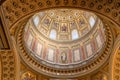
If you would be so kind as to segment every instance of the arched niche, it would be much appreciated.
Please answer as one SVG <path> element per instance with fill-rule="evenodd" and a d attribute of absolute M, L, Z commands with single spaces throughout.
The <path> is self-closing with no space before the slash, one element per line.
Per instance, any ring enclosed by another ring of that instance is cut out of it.
<path fill-rule="evenodd" d="M 111 55 L 110 60 L 110 65 L 109 63 L 110 69 L 110 73 L 111 75 L 110 80 L 120 80 L 120 35 L 119 35 L 116 40 L 113 48 L 114 49 Z"/>

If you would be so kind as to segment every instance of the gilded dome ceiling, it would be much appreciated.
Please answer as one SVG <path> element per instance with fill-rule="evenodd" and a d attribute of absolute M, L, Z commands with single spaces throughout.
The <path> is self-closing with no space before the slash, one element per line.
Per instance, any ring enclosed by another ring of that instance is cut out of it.
<path fill-rule="evenodd" d="M 30 18 L 25 27 L 24 32 L 24 40 L 25 46 L 28 52 L 28 54 L 30 54 L 40 62 L 42 61 L 42 63 L 48 66 L 53 66 L 57 68 L 70 68 L 77 67 L 89 60 L 89 61 L 94 59 L 94 58 L 100 54 L 100 50 L 104 47 L 106 39 L 105 32 L 102 21 L 94 14 L 90 12 L 74 9 L 50 9 L 52 10 L 47 10 L 37 13 Z"/>
<path fill-rule="evenodd" d="M 33 22 L 33 26 L 35 26 L 39 32 L 41 34 L 50 39 L 57 41 L 72 41 L 78 39 L 82 37 L 90 31 L 93 27 L 97 19 L 97 18 L 94 14 L 90 13 L 80 10 L 62 9 L 58 9 L 60 10 L 51 10 L 43 11 L 38 13 L 33 16 L 31 22 Z"/>

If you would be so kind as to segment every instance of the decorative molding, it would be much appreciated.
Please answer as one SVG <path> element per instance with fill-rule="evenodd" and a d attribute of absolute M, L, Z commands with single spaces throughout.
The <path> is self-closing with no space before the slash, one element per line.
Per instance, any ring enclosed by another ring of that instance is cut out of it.
<path fill-rule="evenodd" d="M 6 22 L 5 22 L 8 26 L 11 32 L 18 27 L 18 22 L 27 16 L 30 16 L 35 13 L 40 11 L 41 10 L 53 8 L 63 8 L 65 7 L 70 8 L 74 8 L 87 10 L 106 16 L 108 18 L 109 18 L 117 24 L 120 25 L 120 4 L 119 0 L 88 0 L 90 1 L 84 0 L 6 0 L 0 7 L 3 11 L 4 17 Z M 15 80 L 15 70 L 16 66 L 15 65 L 15 61 L 14 57 L 17 57 L 12 53 L 14 52 L 10 51 L 5 50 L 7 51 L 0 51 L 0 53 L 2 64 L 3 73 L 1 74 L 3 75 L 2 78 L 4 80 Z M 118 56 L 119 51 L 118 48 L 115 50 L 118 51 L 118 52 L 114 53 L 113 53 L 112 57 L 114 57 L 111 59 L 113 63 L 111 65 L 112 69 L 110 70 L 113 70 L 111 74 L 112 74 L 112 80 L 119 80 L 120 76 L 118 75 L 119 73 L 117 69 L 118 69 L 118 64 L 116 66 L 112 66 L 119 62 L 120 62 Z M 32 58 L 28 58 L 29 56 L 25 54 L 24 54 L 27 59 L 27 61 L 30 61 L 32 67 L 36 68 L 36 66 L 43 69 L 44 70 L 42 71 L 47 70 L 52 73 L 57 72 L 66 74 L 70 71 L 57 71 L 52 69 L 46 68 L 45 67 L 40 65 L 35 65 L 37 64 Z M 92 63 L 92 66 L 88 66 L 89 68 L 84 67 L 81 69 L 80 70 L 84 71 L 85 69 L 89 69 L 93 66 L 94 66 L 94 63 Z M 106 48 L 105 54 L 103 54 L 103 56 L 107 55 L 107 53 L 109 50 L 109 48 Z M 69 72 L 72 73 L 76 72 L 73 70 Z M 108 47 L 110 47 L 111 43 L 109 43 Z M 20 44 L 20 48 L 23 49 L 23 48 Z M 13 64 L 11 63 L 9 64 L 8 62 L 13 62 Z M 23 53 L 26 51 L 22 50 Z M 107 39 L 110 41 L 111 41 L 111 39 Z M 95 63 L 95 64 L 99 64 L 100 63 Z M 17 25 L 16 27 L 13 25 Z M 10 57 L 10 61 L 8 61 L 9 59 Z M 21 36 L 21 34 L 18 35 Z M 102 56 L 101 59 L 103 58 Z M 99 62 L 99 60 L 97 61 Z M 55 73 L 54 75 L 56 75 Z M 8 54 L 9 53 L 11 54 Z M 101 63 L 101 60 L 100 61 Z"/>
<path fill-rule="evenodd" d="M 43 61 L 39 62 L 41 61 L 38 61 L 32 57 L 32 54 L 31 56 L 29 52 L 29 55 L 25 49 L 23 41 L 23 31 L 25 23 L 24 23 L 22 24 L 21 25 L 21 29 L 20 27 L 18 31 L 17 29 L 17 34 L 16 38 L 19 52 L 20 55 L 22 60 L 30 67 L 37 72 L 47 75 L 55 77 L 74 77 L 81 76 L 85 74 L 89 73 L 94 70 L 101 66 L 108 58 L 111 51 L 111 50 L 113 43 L 113 38 L 112 33 L 110 29 L 110 26 L 105 26 L 106 37 L 107 39 L 105 49 L 104 47 L 103 51 L 101 51 L 101 54 L 97 57 L 96 58 L 96 59 L 92 61 L 87 64 L 84 64 L 80 67 L 76 68 L 72 68 L 68 70 L 62 69 L 58 69 L 54 67 L 49 67 L 45 65 L 41 64 L 43 63 Z"/>
<path fill-rule="evenodd" d="M 16 65 L 15 61 L 16 63 L 14 53 L 13 52 L 9 50 L 4 50 L 6 51 L 2 50 L 4 51 L 0 51 L 1 62 L 2 66 L 1 64 L 2 68 L 1 66 L 2 69 L 1 73 L 2 71 L 1 75 L 2 74 L 1 78 L 2 76 L 2 80 L 17 80 L 15 79 L 16 75 L 16 68 L 15 63 Z"/>
<path fill-rule="evenodd" d="M 114 49 L 111 55 L 112 55 L 110 59 L 111 60 L 110 63 L 110 70 L 111 76 L 111 80 L 119 80 L 120 78 L 120 35 L 119 35 L 116 40 L 113 48 L 114 48 Z"/>
<path fill-rule="evenodd" d="M 10 49 L 7 37 L 5 33 L 5 30 L 1 19 L 1 15 L 0 18 L 0 50 L 6 50 Z"/>
<path fill-rule="evenodd" d="M 91 80 L 108 80 L 108 75 L 104 73 L 99 71 L 99 72 L 96 73 L 91 76 Z"/>
<path fill-rule="evenodd" d="M 21 77 L 21 80 L 36 80 L 36 75 L 29 71 L 27 71 L 23 73 Z"/>
<path fill-rule="evenodd" d="M 1 61 L 2 63 L 1 57 L 0 55 L 0 80 L 2 80 L 2 75 L 1 77 L 2 73 L 2 66 Z"/>
<path fill-rule="evenodd" d="M 120 25 L 120 4 L 119 0 L 97 0 L 99 1 L 95 0 L 90 1 L 82 0 L 11 0 L 13 1 L 9 0 L 5 0 L 7 1 L 2 4 L 2 8 L 4 13 L 4 18 L 5 18 L 7 22 L 6 23 L 10 26 L 7 26 L 11 29 L 12 29 L 14 24 L 27 15 L 32 14 L 30 13 L 35 13 L 42 10 L 46 9 L 55 8 L 72 8 L 70 7 L 78 9 L 90 10 L 90 11 L 98 13 L 105 16 L 109 18 L 119 25 Z"/>

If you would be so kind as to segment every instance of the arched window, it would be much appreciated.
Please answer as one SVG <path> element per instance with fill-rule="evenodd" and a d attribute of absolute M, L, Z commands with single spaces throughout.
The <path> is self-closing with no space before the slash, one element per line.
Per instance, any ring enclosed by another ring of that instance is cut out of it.
<path fill-rule="evenodd" d="M 72 32 L 72 40 L 76 39 L 80 36 L 78 36 L 78 32 L 75 28 Z"/>
<path fill-rule="evenodd" d="M 37 27 L 39 23 L 39 16 L 35 16 L 33 19 L 34 25 Z"/>
<path fill-rule="evenodd" d="M 50 38 L 52 39 L 56 39 L 57 33 L 55 29 L 52 29 L 50 33 Z"/>
<path fill-rule="evenodd" d="M 93 27 L 95 23 L 95 20 L 93 16 L 91 16 L 89 20 L 90 26 Z"/>

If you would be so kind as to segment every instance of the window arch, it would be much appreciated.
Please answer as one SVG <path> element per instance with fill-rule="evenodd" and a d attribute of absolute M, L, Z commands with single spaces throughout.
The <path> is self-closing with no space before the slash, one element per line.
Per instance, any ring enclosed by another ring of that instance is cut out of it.
<path fill-rule="evenodd" d="M 75 28 L 73 31 L 72 29 L 72 40 L 76 39 L 80 36 L 78 36 L 78 32 Z"/>
<path fill-rule="evenodd" d="M 95 20 L 93 16 L 91 16 L 89 20 L 89 23 L 91 27 L 93 27 L 95 23 Z"/>
<path fill-rule="evenodd" d="M 57 33 L 55 29 L 52 29 L 50 33 L 50 38 L 52 39 L 56 39 L 57 35 Z"/>
<path fill-rule="evenodd" d="M 34 25 L 37 27 L 39 23 L 39 16 L 35 16 L 33 19 Z"/>

